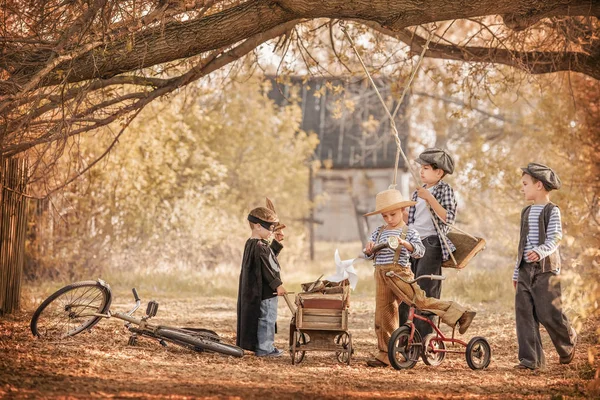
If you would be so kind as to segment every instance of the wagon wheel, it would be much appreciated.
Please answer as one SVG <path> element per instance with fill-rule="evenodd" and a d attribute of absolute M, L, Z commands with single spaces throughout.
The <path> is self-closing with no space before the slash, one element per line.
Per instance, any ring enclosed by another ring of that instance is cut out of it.
<path fill-rule="evenodd" d="M 350 366 L 350 364 L 353 351 L 352 344 L 352 338 L 350 333 L 345 332 L 335 337 L 335 344 L 341 345 L 344 350 L 340 351 L 336 351 L 336 355 L 337 359 L 340 363 L 345 363 Z"/>
<path fill-rule="evenodd" d="M 290 351 L 292 365 L 298 364 L 302 362 L 305 356 L 305 351 L 297 349 L 303 345 L 306 345 L 306 337 L 304 333 L 298 331 L 294 331 L 293 336 L 293 342 Z"/>

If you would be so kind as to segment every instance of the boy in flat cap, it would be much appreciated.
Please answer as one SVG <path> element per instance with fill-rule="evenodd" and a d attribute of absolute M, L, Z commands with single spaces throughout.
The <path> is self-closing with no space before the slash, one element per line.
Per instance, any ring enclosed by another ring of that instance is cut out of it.
<path fill-rule="evenodd" d="M 529 163 L 527 167 L 522 168 L 522 190 L 526 200 L 534 203 L 522 209 L 521 220 L 520 237 L 517 260 L 513 276 L 513 283 L 516 290 L 515 306 L 519 364 L 514 367 L 518 369 L 533 370 L 545 367 L 545 361 L 539 327 L 540 322 L 548 333 L 559 355 L 560 364 L 568 364 L 573 360 L 577 338 L 577 334 L 562 311 L 560 282 L 558 276 L 561 264 L 558 246 L 562 236 L 561 217 L 559 208 L 550 201 L 550 191 L 559 189 L 562 183 L 556 173 L 550 167 L 536 163 Z"/>
<path fill-rule="evenodd" d="M 455 246 L 447 237 L 449 226 L 454 223 L 456 217 L 457 203 L 452 187 L 442 180 L 447 174 L 452 174 L 454 170 L 454 161 L 447 151 L 437 148 L 430 148 L 423 151 L 415 161 L 421 165 L 420 175 L 423 185 L 414 191 L 411 198 L 416 204 L 410 207 L 405 222 L 412 228 L 417 230 L 425 247 L 425 254 L 421 259 L 411 258 L 411 267 L 415 277 L 432 274 L 437 275 L 441 274 L 442 263 L 450 258 L 450 253 L 456 250 Z M 441 294 L 441 281 L 431 280 L 422 280 L 419 284 L 427 296 L 439 299 Z M 415 320 L 415 326 L 423 337 L 432 332 L 432 328 L 423 321 Z M 407 305 L 403 304 L 400 307 L 400 325 L 407 321 L 409 309 Z M 439 232 L 436 228 L 432 218 L 436 219 Z M 444 243 L 444 237 L 448 244 L 448 248 Z"/>

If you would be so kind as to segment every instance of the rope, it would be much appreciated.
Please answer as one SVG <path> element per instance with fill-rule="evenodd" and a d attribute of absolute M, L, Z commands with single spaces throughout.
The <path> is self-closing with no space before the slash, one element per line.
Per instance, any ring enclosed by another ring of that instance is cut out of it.
<path fill-rule="evenodd" d="M 416 66 L 410 75 L 409 80 L 402 93 L 398 105 L 394 111 L 393 116 L 389 110 L 364 62 L 355 46 L 354 42 L 348 32 L 344 21 L 340 21 L 339 24 L 343 32 L 348 40 L 360 63 L 369 81 L 381 103 L 384 110 L 388 117 L 390 122 L 390 126 L 392 130 L 391 134 L 394 138 L 396 144 L 397 150 L 394 173 L 393 183 L 390 188 L 397 186 L 397 173 L 399 160 L 399 156 L 402 156 L 409 170 L 416 182 L 419 181 L 417 176 L 410 164 L 406 156 L 402 150 L 399 135 L 394 118 L 407 92 L 410 87 L 415 76 L 419 69 L 425 53 L 433 36 L 430 31 L 428 39 L 421 53 L 420 57 Z"/>
<path fill-rule="evenodd" d="M 394 172 L 393 182 L 389 189 L 397 187 L 397 178 L 399 158 L 402 156 L 408 169 L 416 183 L 419 184 L 419 180 L 414 170 L 411 166 L 409 161 L 402 149 L 398 131 L 394 119 L 396 114 L 418 71 L 433 36 L 432 32 L 428 30 L 428 38 L 421 52 L 419 59 L 410 76 L 407 84 L 404 88 L 397 106 L 396 107 L 393 114 L 391 114 L 374 81 L 355 46 L 354 42 L 348 32 L 344 21 L 340 21 L 339 25 L 348 40 L 360 63 L 370 83 L 377 95 L 390 121 L 391 133 L 394 138 L 397 148 Z M 454 226 L 447 224 L 429 205 L 429 210 L 432 215 L 436 215 L 442 222 L 451 228 L 455 229 L 477 241 L 478 239 Z M 455 265 L 458 264 L 450 248 L 445 235 L 440 235 Z M 437 232 L 441 232 L 436 218 L 431 218 L 434 224 Z"/>

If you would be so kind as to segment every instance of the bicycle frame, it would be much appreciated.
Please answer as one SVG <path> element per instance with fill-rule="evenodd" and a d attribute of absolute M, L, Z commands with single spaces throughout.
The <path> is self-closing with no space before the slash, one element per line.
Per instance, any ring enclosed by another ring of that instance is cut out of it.
<path fill-rule="evenodd" d="M 416 319 L 423 321 L 430 325 L 434 330 L 439 340 L 444 342 L 449 343 L 453 346 L 459 344 L 466 347 L 467 343 L 459 339 L 454 338 L 455 329 L 453 329 L 451 338 L 445 336 L 438 326 L 432 322 L 429 318 L 419 315 L 415 313 L 416 307 L 409 305 L 409 313 L 408 318 L 406 324 L 410 326 L 411 332 L 410 337 L 410 341 L 413 341 L 414 333 L 416 329 L 413 320 Z M 448 353 L 464 353 L 464 351 L 443 349 L 433 349 L 433 353 L 439 353 L 443 352 Z"/>
<path fill-rule="evenodd" d="M 93 316 L 107 319 L 111 318 L 115 318 L 126 321 L 128 323 L 125 325 L 133 324 L 138 326 L 140 330 L 147 330 L 155 334 L 158 326 L 153 325 L 146 322 L 148 317 L 136 318 L 131 315 L 141 306 L 141 301 L 135 288 L 132 289 L 132 290 L 136 303 L 132 309 L 126 313 L 118 312 L 112 313 L 109 309 L 107 314 L 98 313 L 80 314 L 80 316 L 84 317 Z"/>

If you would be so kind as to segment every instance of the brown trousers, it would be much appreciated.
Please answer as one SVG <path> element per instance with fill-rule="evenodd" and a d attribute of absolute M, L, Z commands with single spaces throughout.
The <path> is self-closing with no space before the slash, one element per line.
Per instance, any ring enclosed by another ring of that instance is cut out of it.
<path fill-rule="evenodd" d="M 375 267 L 374 273 L 376 284 L 375 330 L 377 336 L 379 353 L 377 359 L 389 365 L 388 354 L 388 343 L 392 333 L 399 327 L 398 308 L 399 302 L 403 301 L 410 305 L 414 304 L 416 308 L 434 313 L 446 324 L 453 327 L 466 310 L 463 306 L 451 301 L 446 301 L 428 297 L 417 283 L 407 284 L 397 277 L 389 277 L 384 275 L 391 270 L 406 280 L 415 279 L 410 267 L 403 267 L 393 264 L 389 264 Z"/>

